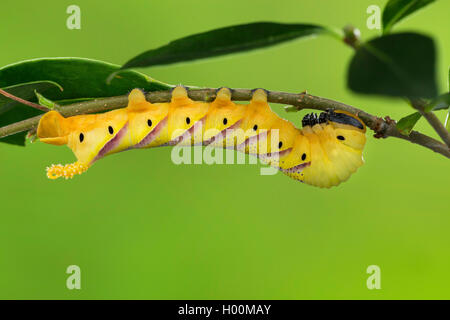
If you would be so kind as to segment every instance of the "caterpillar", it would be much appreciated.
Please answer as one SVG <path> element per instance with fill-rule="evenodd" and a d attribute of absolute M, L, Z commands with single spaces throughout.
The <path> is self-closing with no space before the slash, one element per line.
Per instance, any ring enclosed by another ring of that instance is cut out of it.
<path fill-rule="evenodd" d="M 305 116 L 302 120 L 302 129 L 298 129 L 290 122 L 281 118 L 272 111 L 267 101 L 267 91 L 260 89 L 253 90 L 251 101 L 246 105 L 234 103 L 231 99 L 231 90 L 223 87 L 217 91 L 215 100 L 209 103 L 190 100 L 185 86 L 178 86 L 173 89 L 170 102 L 153 104 L 147 101 L 143 92 L 135 88 L 129 94 L 127 107 L 98 114 L 79 115 L 65 118 L 58 111 L 50 111 L 43 115 L 38 125 L 37 136 L 42 142 L 54 145 L 68 145 L 77 158 L 77 162 L 66 165 L 53 165 L 47 168 L 47 176 L 51 179 L 62 177 L 67 179 L 84 172 L 95 162 L 107 155 L 126 150 L 179 145 L 187 146 L 197 144 L 220 148 L 228 148 L 259 157 L 264 162 L 297 180 L 315 186 L 328 188 L 342 183 L 363 164 L 362 152 L 365 144 L 365 124 L 356 116 L 343 111 L 326 111 L 318 115 L 313 113 Z"/>

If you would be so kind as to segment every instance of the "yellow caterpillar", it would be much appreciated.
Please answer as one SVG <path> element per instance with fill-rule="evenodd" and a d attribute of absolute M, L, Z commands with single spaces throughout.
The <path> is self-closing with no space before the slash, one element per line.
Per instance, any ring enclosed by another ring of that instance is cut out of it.
<path fill-rule="evenodd" d="M 278 169 L 294 179 L 316 186 L 328 188 L 348 179 L 363 163 L 362 152 L 366 140 L 364 123 L 357 117 L 342 111 L 327 111 L 319 115 L 311 114 L 304 117 L 302 121 L 303 129 L 299 129 L 286 120 L 282 119 L 272 112 L 267 102 L 267 92 L 261 89 L 255 90 L 252 99 L 248 105 L 237 104 L 231 101 L 231 91 L 226 88 L 219 89 L 215 100 L 210 103 L 193 101 L 189 98 L 185 87 L 179 86 L 173 89 L 171 102 L 153 104 L 147 101 L 144 94 L 138 89 L 130 91 L 128 107 L 99 114 L 81 115 L 65 118 L 56 111 L 50 111 L 41 118 L 37 132 L 40 141 L 55 145 L 68 145 L 74 153 L 78 161 L 67 165 L 53 165 L 47 169 L 47 174 L 50 179 L 61 177 L 70 178 L 85 171 L 95 162 L 106 155 L 130 149 L 164 146 L 201 144 L 214 147 L 231 148 L 259 157 L 262 161 Z"/>

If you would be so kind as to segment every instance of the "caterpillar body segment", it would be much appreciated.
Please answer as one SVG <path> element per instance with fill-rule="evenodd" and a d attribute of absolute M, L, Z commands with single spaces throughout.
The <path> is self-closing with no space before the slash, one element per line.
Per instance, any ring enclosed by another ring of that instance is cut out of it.
<path fill-rule="evenodd" d="M 327 111 L 319 115 L 311 114 L 305 116 L 302 121 L 303 129 L 296 128 L 292 123 L 277 116 L 270 108 L 267 102 L 267 92 L 262 89 L 255 90 L 251 101 L 246 105 L 234 103 L 231 99 L 231 89 L 223 88 L 217 91 L 216 99 L 210 103 L 194 101 L 189 98 L 185 87 L 179 86 L 173 89 L 171 102 L 153 104 L 147 101 L 144 94 L 138 89 L 131 90 L 127 107 L 100 114 L 82 115 L 65 118 L 55 111 L 50 111 L 41 118 L 38 128 L 37 134 L 42 142 L 57 145 L 67 144 L 75 154 L 77 162 L 67 165 L 54 165 L 47 169 L 48 178 L 55 179 L 59 177 L 71 178 L 86 171 L 92 164 L 107 155 L 125 150 L 178 145 L 200 145 L 233 149 L 259 157 L 264 162 L 277 168 L 285 174 L 299 181 L 316 186 L 328 188 L 348 179 L 363 163 L 362 153 L 365 143 L 365 124 L 357 117 L 342 111 Z"/>

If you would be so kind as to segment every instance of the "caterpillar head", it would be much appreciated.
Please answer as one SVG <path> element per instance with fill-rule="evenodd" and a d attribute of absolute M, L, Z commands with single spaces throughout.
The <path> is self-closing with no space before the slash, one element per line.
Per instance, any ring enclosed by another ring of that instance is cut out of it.
<path fill-rule="evenodd" d="M 94 162 L 106 155 L 123 150 L 130 144 L 126 140 L 127 133 L 126 114 L 121 110 L 116 110 L 107 113 L 92 115 L 82 115 L 65 118 L 59 113 L 55 111 L 51 111 L 45 114 L 40 120 L 37 131 L 37 135 L 42 142 L 55 145 L 67 145 L 73 152 L 77 159 L 76 163 L 65 165 L 53 165 L 47 169 L 48 178 L 55 179 L 60 177 L 71 178 L 76 174 L 80 174 L 87 170 Z"/>
<path fill-rule="evenodd" d="M 328 118 L 332 124 L 335 131 L 336 139 L 341 143 L 355 150 L 363 150 L 366 140 L 365 134 L 366 128 L 365 124 L 356 116 L 345 111 L 336 111 L 334 112 L 329 112 Z"/>
<path fill-rule="evenodd" d="M 364 124 L 358 117 L 343 111 L 330 111 L 320 115 L 320 117 L 308 115 L 303 121 L 304 127 L 298 139 L 307 140 L 309 143 L 309 153 L 306 153 L 306 159 L 310 158 L 310 165 L 304 168 L 300 174 L 299 180 L 312 185 L 327 188 L 335 186 L 348 179 L 363 163 L 362 152 L 366 141 L 365 132 L 366 129 Z"/>

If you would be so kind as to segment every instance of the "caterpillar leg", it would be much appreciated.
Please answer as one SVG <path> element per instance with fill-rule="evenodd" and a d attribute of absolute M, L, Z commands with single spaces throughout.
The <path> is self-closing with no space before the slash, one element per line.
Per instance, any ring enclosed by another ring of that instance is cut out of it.
<path fill-rule="evenodd" d="M 192 100 L 188 97 L 188 93 L 186 88 L 182 85 L 178 85 L 173 89 L 172 93 L 171 102 L 173 106 L 177 106 L 177 107 L 185 105 L 192 103 Z"/>
<path fill-rule="evenodd" d="M 131 109 L 135 110 L 139 108 L 135 108 L 141 104 L 143 104 L 147 103 L 145 96 L 142 90 L 135 88 L 137 89 L 133 89 L 128 96 L 129 103 L 128 104 L 128 108 Z"/>
<path fill-rule="evenodd" d="M 220 105 L 228 105 L 231 100 L 231 91 L 229 88 L 223 87 L 217 91 L 217 94 L 215 100 L 212 102 Z"/>
<path fill-rule="evenodd" d="M 254 90 L 253 93 L 251 102 L 256 103 L 260 103 L 267 104 L 267 91 L 263 89 L 259 88 Z"/>

